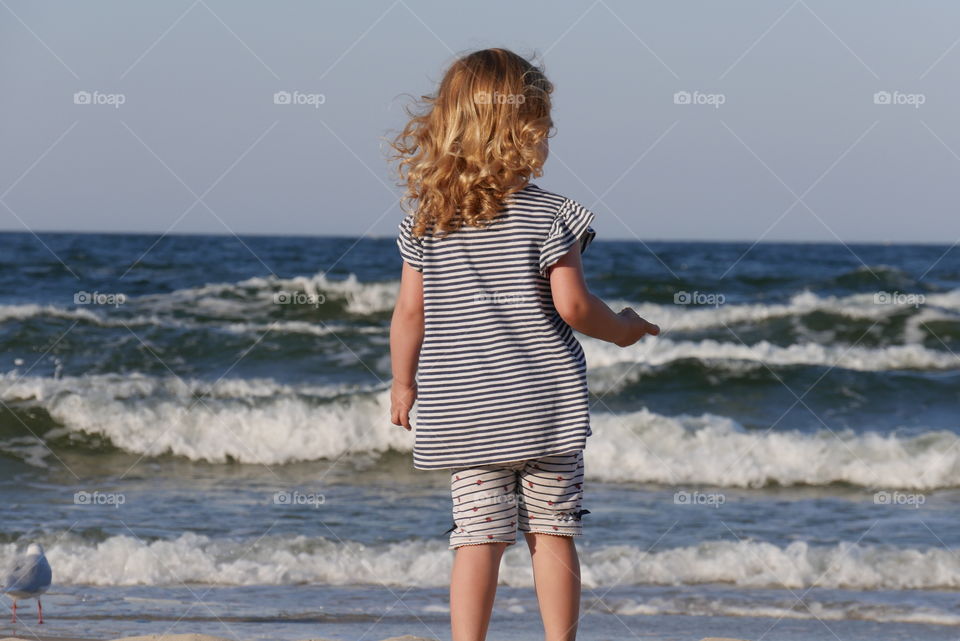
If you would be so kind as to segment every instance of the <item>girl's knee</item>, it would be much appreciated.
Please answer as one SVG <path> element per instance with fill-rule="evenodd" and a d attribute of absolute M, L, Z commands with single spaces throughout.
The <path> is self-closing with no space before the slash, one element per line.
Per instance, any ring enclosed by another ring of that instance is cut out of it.
<path fill-rule="evenodd" d="M 489 541 L 485 542 L 469 543 L 460 544 L 453 548 L 457 554 L 478 555 L 502 555 L 506 548 L 513 543 L 504 541 Z"/>
<path fill-rule="evenodd" d="M 525 532 L 524 535 L 532 553 L 537 546 L 554 549 L 561 548 L 567 549 L 570 548 L 575 548 L 575 536 L 554 534 L 542 532 Z"/>

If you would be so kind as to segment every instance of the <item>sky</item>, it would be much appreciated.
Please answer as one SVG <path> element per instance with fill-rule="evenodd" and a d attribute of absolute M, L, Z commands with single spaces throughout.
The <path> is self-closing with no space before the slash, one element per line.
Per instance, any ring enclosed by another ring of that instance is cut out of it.
<path fill-rule="evenodd" d="M 402 127 L 409 98 L 433 92 L 447 65 L 468 51 L 500 45 L 538 61 L 556 87 L 553 116 L 558 130 L 539 186 L 575 199 L 595 212 L 598 239 L 954 243 L 960 236 L 956 203 L 960 189 L 960 3 L 875 1 L 635 2 L 625 0 L 479 3 L 402 0 L 351 2 L 230 2 L 219 0 L 140 2 L 1 0 L 0 7 L 0 230 L 117 232 L 393 236 L 402 212 L 384 141 Z M 290 104 L 274 100 L 278 91 L 291 94 Z"/>

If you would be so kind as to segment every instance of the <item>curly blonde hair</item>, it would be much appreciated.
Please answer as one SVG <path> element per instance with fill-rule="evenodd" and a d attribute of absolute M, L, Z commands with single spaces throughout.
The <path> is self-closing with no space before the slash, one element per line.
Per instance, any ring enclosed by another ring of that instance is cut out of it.
<path fill-rule="evenodd" d="M 435 95 L 421 96 L 422 113 L 416 114 L 408 105 L 405 112 L 411 118 L 399 135 L 388 144 L 397 152 L 390 158 L 397 162 L 397 173 L 406 190 L 401 206 L 403 210 L 414 214 L 413 234 L 422 236 L 428 233 L 441 236 L 467 225 L 482 227 L 488 224 L 501 212 L 503 199 L 526 186 L 532 176 L 542 176 L 547 153 L 546 142 L 553 127 L 550 95 L 554 88 L 539 67 L 507 49 L 493 48 L 476 51 L 457 59 L 446 71 Z"/>

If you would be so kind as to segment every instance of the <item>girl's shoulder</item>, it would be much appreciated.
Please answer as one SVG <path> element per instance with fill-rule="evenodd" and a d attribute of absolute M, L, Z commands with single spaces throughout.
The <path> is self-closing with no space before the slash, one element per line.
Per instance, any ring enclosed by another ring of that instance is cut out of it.
<path fill-rule="evenodd" d="M 583 218 L 588 217 L 592 220 L 594 214 L 580 202 L 556 192 L 544 189 L 534 183 L 530 183 L 522 189 L 514 194 L 518 205 L 528 210 L 533 210 L 552 219 L 567 219 L 571 217 Z"/>
<path fill-rule="evenodd" d="M 511 195 L 510 203 L 529 212 L 535 212 L 553 218 L 557 216 L 562 210 L 581 205 L 575 201 L 561 194 L 542 188 L 535 183 L 528 183 L 525 187 Z"/>

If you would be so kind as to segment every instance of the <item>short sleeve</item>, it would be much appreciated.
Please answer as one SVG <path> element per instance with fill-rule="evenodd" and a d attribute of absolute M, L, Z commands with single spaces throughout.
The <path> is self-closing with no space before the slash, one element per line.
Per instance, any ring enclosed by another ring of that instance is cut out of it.
<path fill-rule="evenodd" d="M 596 234 L 590 225 L 595 217 L 593 213 L 575 201 L 567 199 L 560 208 L 554 220 L 549 233 L 541 248 L 539 265 L 541 275 L 546 276 L 547 269 L 563 256 L 579 241 L 582 254 L 591 243 Z"/>
<path fill-rule="evenodd" d="M 412 230 L 414 221 L 413 214 L 407 214 L 401 221 L 398 227 L 399 231 L 397 242 L 402 259 L 412 266 L 415 270 L 423 272 L 423 247 L 422 240 L 414 235 Z"/>

